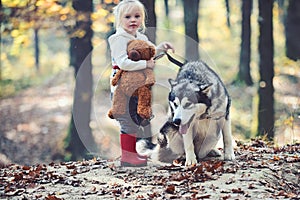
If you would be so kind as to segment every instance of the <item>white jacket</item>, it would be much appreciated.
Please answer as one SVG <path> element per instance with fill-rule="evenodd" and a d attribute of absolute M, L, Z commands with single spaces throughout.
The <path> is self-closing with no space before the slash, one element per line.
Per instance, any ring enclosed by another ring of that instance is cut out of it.
<path fill-rule="evenodd" d="M 113 66 L 117 66 L 121 69 L 128 71 L 132 71 L 144 69 L 146 68 L 146 62 L 145 60 L 135 61 L 130 60 L 127 55 L 127 44 L 130 40 L 137 39 L 147 41 L 153 45 L 148 39 L 147 36 L 139 32 L 138 31 L 136 37 L 128 33 L 122 28 L 118 28 L 115 34 L 114 34 L 108 38 L 109 43 L 111 51 L 112 65 Z"/>
<path fill-rule="evenodd" d="M 117 66 L 121 69 L 128 71 L 132 71 L 145 69 L 147 67 L 146 62 L 145 60 L 135 61 L 133 61 L 128 58 L 127 51 L 127 44 L 130 40 L 137 39 L 148 41 L 151 45 L 156 46 L 148 40 L 147 36 L 139 32 L 138 31 L 136 37 L 128 33 L 122 28 L 117 28 L 116 33 L 112 35 L 108 38 L 108 40 L 110 47 L 111 52 L 112 66 Z M 112 79 L 118 70 L 119 69 L 112 69 L 112 72 L 110 78 L 110 83 Z M 110 84 L 111 85 L 111 93 L 112 95 L 114 91 L 116 87 L 115 87 Z"/>

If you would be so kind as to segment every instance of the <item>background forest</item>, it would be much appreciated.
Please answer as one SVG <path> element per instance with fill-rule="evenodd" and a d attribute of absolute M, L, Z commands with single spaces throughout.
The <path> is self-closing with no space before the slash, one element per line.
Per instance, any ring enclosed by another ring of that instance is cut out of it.
<path fill-rule="evenodd" d="M 59 160 L 74 160 L 96 156 L 116 159 L 120 153 L 118 147 L 118 125 L 107 117 L 107 112 L 110 107 L 109 78 L 111 66 L 106 39 L 114 31 L 112 26 L 113 18 L 111 11 L 117 0 L 88 1 L 48 0 L 0 0 L 1 10 L 0 119 L 0 163 L 16 163 L 29 164 Z M 277 145 L 290 144 L 300 140 L 300 114 L 299 103 L 300 74 L 299 69 L 300 47 L 299 41 L 295 35 L 299 35 L 300 9 L 300 1 L 292 0 L 262 1 L 240 0 L 203 0 L 199 1 L 158 0 L 154 1 L 143 1 L 148 11 L 148 30 L 149 38 L 156 43 L 169 40 L 175 46 L 176 52 L 175 56 L 179 59 L 203 59 L 217 72 L 224 81 L 232 98 L 232 123 L 233 135 L 236 140 L 247 140 L 258 136 L 271 140 Z M 172 78 L 176 75 L 178 68 L 163 57 L 158 61 L 155 69 L 157 83 L 154 87 L 153 109 L 155 117 L 152 122 L 153 137 L 167 118 L 168 78 Z M 264 93 L 264 88 L 270 85 L 270 93 Z"/>

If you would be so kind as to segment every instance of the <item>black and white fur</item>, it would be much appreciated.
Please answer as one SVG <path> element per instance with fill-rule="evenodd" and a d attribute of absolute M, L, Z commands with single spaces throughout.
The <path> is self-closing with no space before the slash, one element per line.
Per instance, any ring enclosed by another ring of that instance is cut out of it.
<path fill-rule="evenodd" d="M 142 141 L 137 145 L 139 154 L 150 155 L 153 159 L 154 157 L 160 161 L 167 162 L 171 161 L 182 155 L 186 157 L 185 165 L 191 165 L 204 158 L 210 155 L 217 156 L 221 154 L 215 147 L 222 133 L 223 134 L 224 154 L 224 160 L 235 160 L 232 137 L 230 115 L 230 107 L 231 101 L 228 93 L 223 83 L 217 74 L 205 63 L 201 61 L 196 61 L 184 64 L 179 71 L 175 80 L 169 80 L 171 88 L 169 95 L 169 101 L 171 113 L 170 120 L 162 127 L 158 136 L 158 145 L 152 149 L 147 149 L 145 143 Z"/>

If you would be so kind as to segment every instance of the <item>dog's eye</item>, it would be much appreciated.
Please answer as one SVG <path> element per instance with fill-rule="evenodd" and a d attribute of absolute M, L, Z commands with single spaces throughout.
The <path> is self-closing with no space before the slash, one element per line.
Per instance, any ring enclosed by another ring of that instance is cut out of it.
<path fill-rule="evenodd" d="M 184 105 L 184 108 L 188 108 L 192 107 L 192 103 L 188 102 Z"/>

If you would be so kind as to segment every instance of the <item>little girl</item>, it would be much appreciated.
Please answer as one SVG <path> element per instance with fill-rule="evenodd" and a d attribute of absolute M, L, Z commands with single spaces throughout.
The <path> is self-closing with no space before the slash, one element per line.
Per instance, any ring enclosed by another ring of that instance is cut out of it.
<path fill-rule="evenodd" d="M 133 61 L 128 58 L 126 48 L 127 50 L 127 44 L 130 40 L 137 39 L 149 41 L 146 35 L 142 34 L 145 28 L 145 9 L 142 3 L 137 0 L 122 0 L 114 9 L 116 33 L 108 38 L 109 45 L 110 45 L 113 69 L 112 70 L 112 77 L 120 69 L 131 71 L 144 69 L 148 67 L 153 69 L 155 65 L 155 61 L 152 59 L 148 61 L 143 60 L 137 61 Z M 139 124 L 132 118 L 137 118 L 136 107 L 137 109 L 137 99 L 129 98 L 127 106 L 126 113 L 116 119 L 120 124 L 121 128 L 120 132 L 121 156 L 121 166 L 130 166 L 134 167 L 145 166 L 147 165 L 147 158 L 138 155 L 136 151 L 136 135 L 139 130 Z M 174 46 L 167 42 L 163 42 L 156 47 L 156 53 L 158 54 L 171 48 L 174 53 Z M 114 91 L 112 87 L 112 93 Z"/>

